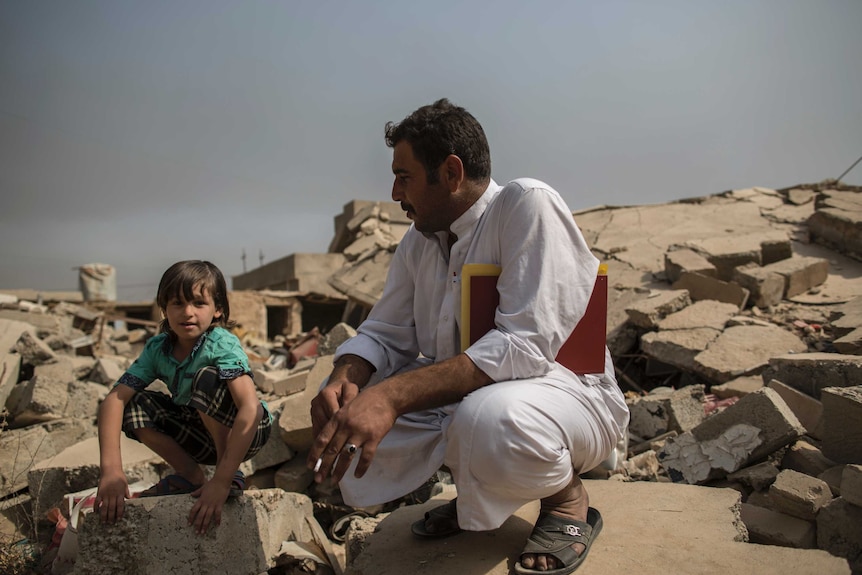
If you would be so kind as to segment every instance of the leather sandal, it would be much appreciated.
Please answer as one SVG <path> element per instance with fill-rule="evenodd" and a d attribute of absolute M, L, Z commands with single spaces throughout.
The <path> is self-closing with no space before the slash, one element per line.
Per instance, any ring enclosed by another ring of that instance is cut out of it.
<path fill-rule="evenodd" d="M 567 519 L 548 513 L 540 514 L 521 554 L 539 554 L 552 556 L 564 566 L 556 569 L 543 571 L 535 569 L 529 569 L 522 566 L 519 559 L 514 565 L 514 571 L 520 575 L 567 575 L 572 573 L 583 563 L 592 544 L 601 530 L 603 524 L 601 516 L 597 509 L 589 507 L 586 522 Z M 582 543 L 585 547 L 580 554 L 571 547 L 574 543 Z"/>
<path fill-rule="evenodd" d="M 459 533 L 463 530 L 458 526 L 457 517 L 457 497 L 442 505 L 436 507 L 425 513 L 424 519 L 417 521 L 412 524 L 411 529 L 415 536 L 426 538 L 442 538 L 451 536 Z M 430 520 L 434 526 L 441 524 L 447 526 L 443 529 L 433 531 L 429 531 L 426 524 Z"/>

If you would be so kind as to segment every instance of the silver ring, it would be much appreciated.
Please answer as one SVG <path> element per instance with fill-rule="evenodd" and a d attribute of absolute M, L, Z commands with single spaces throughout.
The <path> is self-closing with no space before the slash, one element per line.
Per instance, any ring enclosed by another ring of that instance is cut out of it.
<path fill-rule="evenodd" d="M 353 455 L 358 451 L 358 447 L 357 445 L 352 443 L 349 443 L 345 445 L 344 449 L 348 454 L 352 456 Z"/>

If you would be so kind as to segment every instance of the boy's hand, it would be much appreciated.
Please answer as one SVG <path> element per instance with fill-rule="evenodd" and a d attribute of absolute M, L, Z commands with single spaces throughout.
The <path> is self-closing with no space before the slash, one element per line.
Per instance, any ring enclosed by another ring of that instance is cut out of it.
<path fill-rule="evenodd" d="M 190 495 L 198 498 L 191 510 L 188 519 L 188 524 L 194 528 L 197 534 L 205 534 L 212 519 L 216 526 L 220 525 L 223 506 L 227 499 L 230 491 L 230 480 L 226 485 L 214 478 L 205 483 Z"/>
<path fill-rule="evenodd" d="M 124 502 L 126 498 L 130 498 L 130 493 L 126 476 L 123 472 L 116 473 L 112 472 L 104 472 L 100 477 L 96 496 L 94 504 L 94 510 L 98 512 L 102 522 L 113 523 L 118 520 L 122 519 L 124 511 Z"/>

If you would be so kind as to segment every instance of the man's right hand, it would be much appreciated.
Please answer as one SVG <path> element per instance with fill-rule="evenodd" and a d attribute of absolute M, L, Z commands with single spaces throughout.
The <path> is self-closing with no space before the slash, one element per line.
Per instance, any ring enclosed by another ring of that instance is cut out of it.
<path fill-rule="evenodd" d="M 359 386 L 345 378 L 334 379 L 331 377 L 329 382 L 311 402 L 311 413 L 313 436 L 317 437 L 320 432 L 338 410 L 346 405 L 359 394 Z"/>
<path fill-rule="evenodd" d="M 98 512 L 102 522 L 112 523 L 122 519 L 124 511 L 124 505 L 125 499 L 130 498 L 130 492 L 126 476 L 122 471 L 118 472 L 103 472 L 100 478 L 96 498 L 94 504 L 94 510 Z"/>

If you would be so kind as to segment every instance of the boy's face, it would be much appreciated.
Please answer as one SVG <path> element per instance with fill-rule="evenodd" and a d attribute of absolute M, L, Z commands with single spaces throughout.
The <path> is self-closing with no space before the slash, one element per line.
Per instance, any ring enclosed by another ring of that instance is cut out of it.
<path fill-rule="evenodd" d="M 213 320 L 222 316 L 222 311 L 216 308 L 211 294 L 199 284 L 193 288 L 193 298 L 189 301 L 182 299 L 182 294 L 169 301 L 164 312 L 170 327 L 177 336 L 179 341 L 193 343 L 210 328 Z"/>

